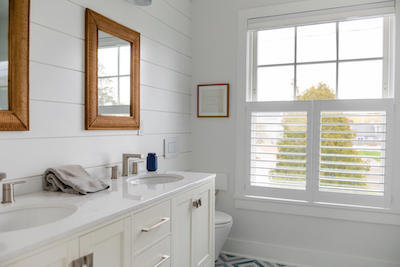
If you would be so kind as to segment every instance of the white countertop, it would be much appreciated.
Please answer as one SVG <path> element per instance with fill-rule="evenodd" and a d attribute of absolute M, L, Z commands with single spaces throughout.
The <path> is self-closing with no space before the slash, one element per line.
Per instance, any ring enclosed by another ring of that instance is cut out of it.
<path fill-rule="evenodd" d="M 20 230 L 0 233 L 0 263 L 11 260 L 16 257 L 50 243 L 66 238 L 83 231 L 88 230 L 94 226 L 100 224 L 129 213 L 133 212 L 178 192 L 197 186 L 215 178 L 215 174 L 186 172 L 169 172 L 184 176 L 184 179 L 176 182 L 163 184 L 149 184 L 133 185 L 126 182 L 126 178 L 120 178 L 110 181 L 110 188 L 107 190 L 86 195 L 76 195 L 56 192 L 47 192 L 43 191 L 16 197 L 16 203 L 12 204 L 0 204 L 0 212 L 5 211 L 11 207 L 17 207 L 44 204 L 48 206 L 60 204 L 64 204 L 74 205 L 78 208 L 76 212 L 69 216 L 61 220 L 48 224 L 36 227 Z"/>

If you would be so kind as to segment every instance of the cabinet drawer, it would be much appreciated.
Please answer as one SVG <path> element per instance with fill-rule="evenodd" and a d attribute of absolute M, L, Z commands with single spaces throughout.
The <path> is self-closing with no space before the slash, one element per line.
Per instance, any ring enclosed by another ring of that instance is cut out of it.
<path fill-rule="evenodd" d="M 165 201 L 165 202 L 149 208 L 134 215 L 133 224 L 133 228 L 132 232 L 133 236 L 133 247 L 134 253 L 138 253 L 147 246 L 153 243 L 167 235 L 171 232 L 171 224 L 170 217 L 171 213 L 170 206 L 170 201 Z"/>
<path fill-rule="evenodd" d="M 160 241 L 143 252 L 136 256 L 134 262 L 134 266 L 147 267 L 171 267 L 171 261 L 170 257 L 171 253 L 170 245 L 171 241 L 169 236 Z"/>

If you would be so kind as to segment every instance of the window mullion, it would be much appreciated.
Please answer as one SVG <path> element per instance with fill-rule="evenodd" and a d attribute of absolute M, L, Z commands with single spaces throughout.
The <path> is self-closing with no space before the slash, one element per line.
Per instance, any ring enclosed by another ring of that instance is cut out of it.
<path fill-rule="evenodd" d="M 311 202 L 316 202 L 315 198 L 317 194 L 319 185 L 319 177 L 320 143 L 320 108 L 321 106 L 319 101 L 312 101 L 311 113 L 310 129 L 311 134 L 309 143 L 310 149 L 310 153 L 308 159 L 310 162 L 308 173 L 308 183 L 309 197 Z"/>
<path fill-rule="evenodd" d="M 121 94 L 120 91 L 120 46 L 118 46 L 118 57 L 117 55 L 118 60 L 118 64 L 117 68 L 118 74 L 117 84 L 118 88 L 118 104 L 122 103 L 121 102 L 120 95 Z"/>
<path fill-rule="evenodd" d="M 295 28 L 295 35 L 294 42 L 295 40 L 294 47 L 294 100 L 298 99 L 297 98 L 297 25 Z"/>
<path fill-rule="evenodd" d="M 339 80 L 339 37 L 340 39 L 339 32 L 339 22 L 336 22 L 336 97 L 338 100 Z"/>
<path fill-rule="evenodd" d="M 390 69 L 389 65 L 391 64 L 390 60 L 391 56 L 391 48 L 392 50 L 390 37 L 391 25 L 390 18 L 388 17 L 384 17 L 383 21 L 384 25 L 383 30 L 383 49 L 382 53 L 383 57 L 382 64 L 383 68 L 382 69 L 382 97 L 384 98 L 388 97 L 393 94 L 390 93 L 391 85 L 390 87 L 391 82 L 391 73 L 389 73 L 389 69 Z"/>

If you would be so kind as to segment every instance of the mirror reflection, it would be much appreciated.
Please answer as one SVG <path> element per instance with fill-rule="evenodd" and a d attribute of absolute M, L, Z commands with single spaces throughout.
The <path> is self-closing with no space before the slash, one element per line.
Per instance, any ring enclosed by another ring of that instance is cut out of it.
<path fill-rule="evenodd" d="M 98 111 L 99 115 L 114 116 L 131 116 L 130 112 L 131 96 L 131 81 L 130 72 L 131 46 L 130 42 L 121 39 L 99 30 L 98 33 Z"/>
<path fill-rule="evenodd" d="M 9 0 L 0 0 L 0 110 L 9 110 L 8 99 L 8 33 L 9 13 L 8 15 L 9 9 Z"/>

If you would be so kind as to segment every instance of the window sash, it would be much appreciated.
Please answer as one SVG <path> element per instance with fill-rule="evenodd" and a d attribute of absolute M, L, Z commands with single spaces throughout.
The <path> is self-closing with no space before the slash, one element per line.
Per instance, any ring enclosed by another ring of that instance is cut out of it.
<path fill-rule="evenodd" d="M 258 69 L 267 67 L 294 66 L 294 73 L 293 92 L 294 100 L 296 100 L 297 94 L 296 88 L 298 79 L 297 74 L 297 66 L 306 65 L 318 64 L 335 63 L 336 67 L 336 74 L 335 94 L 338 98 L 339 88 L 339 64 L 347 62 L 360 62 L 367 61 L 382 60 L 382 98 L 387 98 L 393 95 L 394 87 L 393 60 L 393 37 L 394 19 L 393 15 L 380 15 L 383 19 L 383 29 L 384 33 L 383 38 L 383 50 L 382 57 L 361 58 L 343 59 L 339 59 L 339 23 L 347 20 L 338 20 L 338 19 L 325 22 L 317 22 L 306 25 L 316 25 L 322 23 L 336 23 L 336 59 L 333 60 L 302 62 L 297 62 L 297 28 L 305 25 L 299 25 L 287 26 L 295 28 L 294 59 L 294 63 L 267 64 L 263 65 L 258 65 L 257 58 L 258 58 L 257 51 L 257 43 L 258 36 L 257 31 L 248 31 L 248 51 L 247 56 L 248 60 L 247 87 L 247 101 L 257 101 L 257 89 Z M 353 20 L 372 18 L 370 17 L 361 17 Z M 286 26 L 281 26 L 280 28 L 286 28 Z"/>
<path fill-rule="evenodd" d="M 283 101 L 261 102 L 246 102 L 246 152 L 247 157 L 245 166 L 246 176 L 244 183 L 244 194 L 272 198 L 288 199 L 320 203 L 330 203 L 348 205 L 357 205 L 381 207 L 389 207 L 391 196 L 392 159 L 394 142 L 393 133 L 393 123 L 394 99 L 374 99 L 370 100 L 328 100 L 306 101 Z M 386 111 L 386 152 L 387 158 L 385 162 L 384 173 L 384 196 L 363 195 L 347 193 L 333 192 L 325 192 L 319 191 L 320 155 L 320 135 L 321 119 L 320 115 L 322 111 Z M 298 112 L 302 111 L 307 113 L 307 142 L 306 155 L 307 159 L 306 164 L 306 190 L 251 186 L 250 181 L 251 153 L 251 116 L 252 112 L 294 112 Z"/>
<path fill-rule="evenodd" d="M 117 45 L 117 72 L 116 75 L 100 75 L 99 74 L 98 79 L 117 79 L 117 85 L 118 105 L 122 105 L 121 102 L 121 83 L 120 78 L 129 77 L 130 77 L 130 74 L 121 74 L 121 68 L 120 64 L 121 60 L 121 47 L 125 47 L 125 45 Z M 104 46 L 101 48 L 108 48 L 106 47 L 114 48 L 116 47 L 114 44 L 110 43 L 108 46 Z"/>
<path fill-rule="evenodd" d="M 273 12 L 269 15 L 259 16 L 247 19 L 247 30 L 261 30 L 294 26 L 297 25 L 304 25 L 324 23 L 339 20 L 346 21 L 344 20 L 366 17 L 379 16 L 391 14 L 395 14 L 395 0 L 384 1 L 386 0 L 374 3 L 366 3 L 347 6 L 346 5 L 334 7 L 326 8 L 317 7 L 312 10 L 299 10 L 289 13 L 276 14 Z"/>

